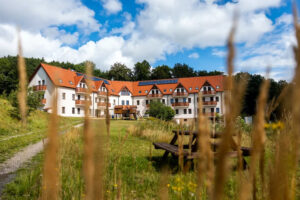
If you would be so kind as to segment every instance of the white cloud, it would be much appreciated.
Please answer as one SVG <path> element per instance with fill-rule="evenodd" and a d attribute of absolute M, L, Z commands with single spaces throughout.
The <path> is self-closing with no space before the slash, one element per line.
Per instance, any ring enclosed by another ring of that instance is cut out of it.
<path fill-rule="evenodd" d="M 115 14 L 121 11 L 122 9 L 122 3 L 118 0 L 101 0 L 103 4 L 103 6 L 109 14 Z"/>
<path fill-rule="evenodd" d="M 213 49 L 212 50 L 212 55 L 214 55 L 220 57 L 225 57 L 227 53 L 226 51 L 219 50 L 215 48 Z"/>
<path fill-rule="evenodd" d="M 189 55 L 188 56 L 189 58 L 198 59 L 199 58 L 199 54 L 195 52 L 193 53 L 192 53 Z"/>
<path fill-rule="evenodd" d="M 46 37 L 50 39 L 58 39 L 63 43 L 69 45 L 76 44 L 78 42 L 78 38 L 79 36 L 78 32 L 76 32 L 72 34 L 68 33 L 64 30 L 60 30 L 56 27 L 50 27 L 42 30 L 42 34 Z"/>
<path fill-rule="evenodd" d="M 5 24 L 11 24 L 15 26 L 19 26 L 23 29 L 31 31 L 38 32 L 42 29 L 47 28 L 53 25 L 57 26 L 62 25 L 75 25 L 85 33 L 91 33 L 89 32 L 99 31 L 100 25 L 94 18 L 94 12 L 85 6 L 78 0 L 25 0 L 12 0 L 8 1 L 4 0 L 0 0 L 0 23 Z"/>

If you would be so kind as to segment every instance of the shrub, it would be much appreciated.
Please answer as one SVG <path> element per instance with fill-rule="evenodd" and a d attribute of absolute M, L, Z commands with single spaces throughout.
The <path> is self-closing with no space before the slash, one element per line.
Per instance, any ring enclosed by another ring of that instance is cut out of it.
<path fill-rule="evenodd" d="M 163 120 L 168 121 L 172 120 L 175 115 L 175 111 L 169 106 L 167 106 L 162 103 L 157 101 L 154 101 L 150 103 L 149 115 L 153 117 L 158 118 Z"/>

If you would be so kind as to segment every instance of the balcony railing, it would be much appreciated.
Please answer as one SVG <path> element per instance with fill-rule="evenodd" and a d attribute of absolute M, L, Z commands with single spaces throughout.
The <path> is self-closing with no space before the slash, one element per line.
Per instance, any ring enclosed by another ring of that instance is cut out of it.
<path fill-rule="evenodd" d="M 217 105 L 217 101 L 204 101 L 203 104 L 205 106 L 216 106 Z"/>
<path fill-rule="evenodd" d="M 99 107 L 106 107 L 107 103 L 105 102 L 98 102 L 97 105 Z M 108 103 L 108 107 L 111 107 L 111 103 Z"/>
<path fill-rule="evenodd" d="M 171 106 L 176 107 L 188 107 L 189 105 L 189 103 L 187 102 L 176 102 L 171 104 L 173 105 Z"/>
<path fill-rule="evenodd" d="M 108 97 L 109 95 L 109 93 L 104 91 L 99 91 L 98 94 L 98 96 L 105 96 L 106 97 L 108 93 Z"/>
<path fill-rule="evenodd" d="M 187 97 L 188 95 L 188 93 L 186 92 L 175 92 L 171 95 L 174 97 Z"/>
<path fill-rule="evenodd" d="M 163 94 L 148 94 L 147 97 L 150 98 L 162 98 Z"/>
<path fill-rule="evenodd" d="M 91 102 L 92 101 L 84 100 L 75 100 L 75 104 L 78 105 L 80 105 L 85 106 L 87 102 L 89 105 Z"/>
<path fill-rule="evenodd" d="M 76 93 L 87 93 L 88 91 L 88 89 L 87 88 L 83 88 L 77 87 L 75 90 Z"/>
<path fill-rule="evenodd" d="M 212 95 L 216 94 L 216 91 L 212 90 L 208 91 L 202 91 L 202 95 Z"/>
<path fill-rule="evenodd" d="M 33 87 L 33 91 L 44 91 L 48 88 L 47 87 L 46 85 L 36 85 L 34 86 Z"/>
<path fill-rule="evenodd" d="M 45 98 L 41 100 L 41 102 L 44 106 L 46 103 L 46 99 Z"/>

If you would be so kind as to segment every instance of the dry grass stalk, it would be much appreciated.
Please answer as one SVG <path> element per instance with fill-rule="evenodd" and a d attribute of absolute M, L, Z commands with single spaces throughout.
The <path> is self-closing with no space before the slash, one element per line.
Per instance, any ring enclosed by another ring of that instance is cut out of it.
<path fill-rule="evenodd" d="M 107 135 L 109 138 L 110 134 L 110 121 L 109 106 L 109 91 L 107 91 L 106 98 L 106 127 Z"/>
<path fill-rule="evenodd" d="M 199 98 L 198 107 L 199 110 L 198 115 L 198 124 L 197 131 L 198 129 L 197 142 L 198 157 L 197 162 L 197 180 L 198 184 L 197 193 L 201 199 L 202 196 L 201 192 L 204 185 L 205 187 L 206 185 L 208 196 L 211 197 L 212 195 L 212 183 L 214 172 L 213 153 L 211 149 L 210 134 L 210 130 L 209 123 L 207 118 L 202 112 L 203 107 L 201 94 L 199 91 L 199 93 L 198 100 Z"/>
<path fill-rule="evenodd" d="M 178 133 L 180 132 L 178 130 L 177 132 L 178 142 L 179 154 L 178 159 L 179 165 L 181 172 L 183 171 L 184 167 L 184 162 L 183 147 L 183 135 Z M 180 122 L 180 128 L 181 132 L 183 132 L 182 119 Z"/>
<path fill-rule="evenodd" d="M 220 146 L 218 152 L 218 157 L 215 176 L 214 189 L 213 199 L 218 200 L 223 198 L 223 193 L 224 185 L 226 181 L 226 175 L 228 170 L 227 155 L 229 151 L 233 141 L 232 137 L 232 133 L 234 129 L 233 122 L 235 118 L 233 111 L 234 106 L 233 105 L 232 94 L 231 94 L 233 86 L 233 79 L 232 75 L 233 71 L 234 47 L 233 41 L 235 30 L 235 24 L 230 33 L 228 41 L 228 51 L 229 51 L 227 59 L 228 75 L 225 82 L 225 91 L 226 89 L 225 98 L 225 129 L 222 136 Z"/>
<path fill-rule="evenodd" d="M 59 176 L 58 153 L 59 144 L 58 143 L 58 127 L 57 104 L 57 88 L 55 88 L 55 91 L 52 100 L 52 112 L 48 130 L 48 143 L 45 150 L 45 154 L 44 169 L 43 174 L 42 195 L 42 199 L 45 200 L 53 200 L 58 199 L 58 192 Z"/>
<path fill-rule="evenodd" d="M 88 78 L 86 78 L 85 80 L 87 84 L 88 89 L 87 96 L 85 104 L 85 108 L 84 129 L 84 161 L 83 166 L 85 185 L 85 190 L 86 200 L 90 200 L 94 199 L 94 176 L 95 172 L 94 159 L 94 135 L 92 130 L 90 116 L 89 117 L 90 104 L 91 98 L 90 100 L 91 88 L 92 88 L 91 81 L 88 77 L 91 77 L 91 69 L 92 71 L 91 63 L 87 62 L 86 63 L 86 73 Z"/>
<path fill-rule="evenodd" d="M 18 98 L 20 114 L 21 115 L 21 119 L 23 126 L 26 126 L 27 106 L 27 81 L 26 68 L 25 61 L 23 57 L 22 45 L 21 43 L 20 30 L 18 30 L 18 67 L 19 81 L 19 85 Z"/>
<path fill-rule="evenodd" d="M 252 187 L 256 185 L 256 174 L 257 166 L 260 162 L 260 173 L 262 180 L 262 185 L 264 185 L 264 150 L 266 139 L 265 128 L 264 130 L 265 124 L 265 119 L 266 115 L 265 110 L 266 105 L 268 96 L 268 92 L 270 83 L 269 80 L 265 80 L 262 85 L 260 89 L 260 93 L 258 98 L 256 114 L 254 125 L 252 133 L 252 142 L 251 161 L 249 171 L 249 175 L 250 179 L 246 184 L 245 183 L 241 189 L 241 194 L 240 199 L 248 199 L 250 194 L 251 194 L 251 190 L 253 190 L 253 198 L 256 198 L 255 194 L 256 188 Z"/>
<path fill-rule="evenodd" d="M 169 198 L 169 191 L 167 186 L 169 178 L 169 172 L 167 167 L 164 167 L 162 170 L 159 183 L 160 183 L 159 191 L 159 195 L 158 195 L 160 200 L 168 200 Z"/>

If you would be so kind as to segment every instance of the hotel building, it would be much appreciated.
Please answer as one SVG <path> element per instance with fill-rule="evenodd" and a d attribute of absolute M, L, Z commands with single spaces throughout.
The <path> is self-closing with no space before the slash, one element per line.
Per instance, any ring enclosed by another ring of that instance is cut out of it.
<path fill-rule="evenodd" d="M 115 115 L 114 110 L 115 106 L 125 105 L 132 106 L 136 106 L 137 117 L 144 116 L 146 111 L 149 107 L 151 101 L 157 100 L 168 106 L 172 107 L 175 111 L 175 120 L 183 119 L 186 121 L 197 117 L 198 107 L 198 92 L 202 93 L 203 108 L 202 112 L 206 115 L 211 118 L 217 115 L 223 115 L 224 111 L 224 89 L 223 87 L 224 75 L 195 77 L 167 79 L 143 81 L 114 81 L 96 77 L 88 77 L 84 74 L 74 71 L 42 63 L 36 69 L 29 82 L 29 87 L 32 87 L 34 91 L 43 91 L 44 96 L 42 100 L 43 105 L 42 109 L 51 113 L 52 97 L 56 88 L 58 96 L 57 112 L 59 116 L 74 117 L 83 117 L 85 102 L 90 100 L 90 105 L 89 112 L 92 117 L 103 117 L 105 114 L 107 94 L 108 96 L 109 113 L 113 118 Z M 90 94 L 88 96 L 87 80 L 91 80 Z"/>

